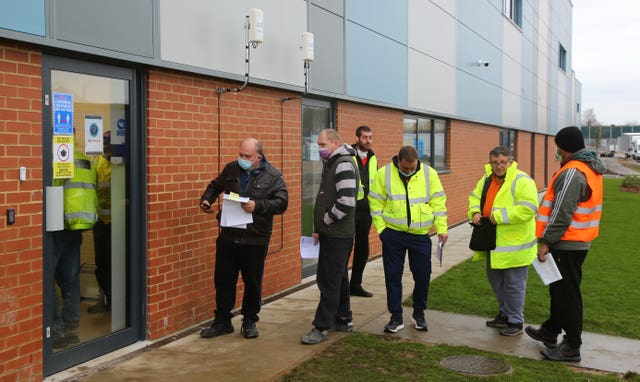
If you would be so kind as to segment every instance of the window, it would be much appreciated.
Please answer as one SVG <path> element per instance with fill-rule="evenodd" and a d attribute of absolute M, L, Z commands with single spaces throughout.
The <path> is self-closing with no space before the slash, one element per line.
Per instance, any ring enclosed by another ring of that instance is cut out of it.
<path fill-rule="evenodd" d="M 566 72 L 566 62 L 567 58 L 566 57 L 567 53 L 565 48 L 560 44 L 559 47 L 559 68 Z"/>
<path fill-rule="evenodd" d="M 516 133 L 514 130 L 502 129 L 504 130 L 500 130 L 499 141 L 500 146 L 506 147 L 510 149 L 514 157 L 515 157 L 515 145 Z"/>
<path fill-rule="evenodd" d="M 577 103 L 576 108 L 576 112 L 579 113 L 581 112 L 581 104 L 579 103 Z"/>
<path fill-rule="evenodd" d="M 403 145 L 414 146 L 418 152 L 420 161 L 429 165 L 439 171 L 447 169 L 446 160 L 446 139 L 447 121 L 442 119 L 409 115 L 405 115 L 403 122 Z"/>
<path fill-rule="evenodd" d="M 504 14 L 508 17 L 517 25 L 522 29 L 522 0 L 503 0 Z"/>

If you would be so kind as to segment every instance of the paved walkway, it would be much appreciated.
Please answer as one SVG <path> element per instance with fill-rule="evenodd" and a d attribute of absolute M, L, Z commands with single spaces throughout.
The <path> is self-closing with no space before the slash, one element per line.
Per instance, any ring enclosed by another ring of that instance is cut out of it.
<path fill-rule="evenodd" d="M 300 363 L 318 354 L 331 343 L 347 334 L 331 332 L 328 341 L 312 346 L 300 344 L 300 337 L 311 329 L 311 323 L 319 298 L 319 292 L 316 285 L 312 285 L 269 303 L 263 307 L 259 324 L 260 336 L 256 339 L 246 340 L 237 331 L 233 334 L 212 339 L 201 339 L 198 333 L 200 326 L 192 328 L 187 335 L 161 346 L 143 342 L 91 361 L 48 378 L 47 381 L 77 380 L 84 381 L 125 381 L 148 382 L 185 380 L 189 382 L 210 381 L 268 381 L 276 379 Z M 524 334 L 516 337 L 499 336 L 495 329 L 484 327 L 485 318 L 428 310 L 426 315 L 430 329 L 427 333 L 416 331 L 410 324 L 393 336 L 429 343 L 445 343 L 453 345 L 463 345 L 492 352 L 502 353 L 540 360 L 541 346 Z M 583 337 L 582 360 L 578 366 L 621 373 L 628 371 L 640 372 L 640 341 L 584 332 Z M 364 286 L 375 294 L 373 298 L 351 298 L 355 330 L 383 336 L 383 327 L 388 321 L 382 263 L 381 258 L 368 263 L 365 273 Z M 450 230 L 442 268 L 435 263 L 432 270 L 434 278 L 472 255 L 467 246 L 470 233 L 470 225 L 464 224 Z M 413 281 L 407 268 L 403 279 L 405 296 L 411 291 Z M 234 317 L 233 324 L 239 330 L 240 317 Z M 410 311 L 405 310 L 405 323 L 410 323 Z"/>

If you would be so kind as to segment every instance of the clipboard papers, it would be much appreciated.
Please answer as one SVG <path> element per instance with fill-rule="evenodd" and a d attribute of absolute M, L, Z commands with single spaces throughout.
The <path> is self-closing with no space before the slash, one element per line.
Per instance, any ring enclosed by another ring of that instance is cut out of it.
<path fill-rule="evenodd" d="M 314 240 L 313 237 L 301 236 L 300 243 L 300 248 L 301 258 L 306 259 L 311 259 L 319 257 L 319 252 L 320 244 L 314 244 Z"/>
<path fill-rule="evenodd" d="M 540 277 L 544 285 L 549 285 L 549 284 L 562 279 L 562 276 L 555 262 L 551 253 L 547 253 L 546 259 L 544 262 L 540 262 L 538 258 L 536 257 L 533 262 L 534 268 Z"/>
<path fill-rule="evenodd" d="M 223 202 L 221 214 L 220 225 L 223 227 L 246 228 L 248 224 L 253 223 L 252 213 L 245 212 L 240 203 L 245 203 L 249 201 L 249 197 L 240 197 L 237 193 L 223 194 Z"/>

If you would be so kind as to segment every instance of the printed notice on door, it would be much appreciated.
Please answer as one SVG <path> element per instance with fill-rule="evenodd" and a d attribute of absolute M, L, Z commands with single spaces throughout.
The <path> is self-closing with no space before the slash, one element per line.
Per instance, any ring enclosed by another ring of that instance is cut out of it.
<path fill-rule="evenodd" d="M 53 175 L 54 179 L 67 178 L 72 178 L 74 174 L 73 135 L 53 135 Z"/>

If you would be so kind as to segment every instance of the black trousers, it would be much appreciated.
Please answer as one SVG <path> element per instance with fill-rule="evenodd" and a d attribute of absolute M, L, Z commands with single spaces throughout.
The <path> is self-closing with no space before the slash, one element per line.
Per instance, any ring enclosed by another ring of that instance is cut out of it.
<path fill-rule="evenodd" d="M 243 316 L 256 322 L 259 320 L 258 313 L 260 312 L 261 304 L 262 281 L 264 272 L 264 265 L 269 245 L 241 245 L 224 239 L 218 238 L 215 245 L 217 245 L 214 278 L 216 293 L 216 300 L 215 319 L 226 321 L 232 318 L 231 310 L 234 308 L 236 299 L 236 286 L 240 272 L 244 283 L 244 292 L 241 311 Z"/>
<path fill-rule="evenodd" d="M 344 238 L 328 237 L 325 235 L 320 235 L 319 242 L 320 246 L 319 253 L 319 259 L 317 269 L 317 284 L 320 291 L 320 299 L 312 325 L 321 330 L 325 330 L 331 328 L 336 318 L 341 318 L 351 320 L 352 316 L 350 305 L 349 284 L 347 267 L 349 257 L 353 243 L 353 238 Z"/>
<path fill-rule="evenodd" d="M 370 211 L 368 210 L 356 210 L 355 233 L 351 279 L 350 286 L 353 290 L 361 287 L 364 270 L 369 257 L 370 246 L 369 245 L 369 234 L 372 222 Z"/>
<path fill-rule="evenodd" d="M 106 301 L 110 306 L 111 302 L 111 224 L 106 224 L 100 221 L 97 221 L 93 228 L 94 252 L 95 264 L 96 266 L 95 273 L 98 284 L 104 293 L 106 298 Z"/>
<path fill-rule="evenodd" d="M 551 284 L 549 288 L 550 300 L 550 318 L 541 325 L 545 330 L 554 335 L 558 335 L 564 330 L 566 334 L 566 342 L 568 346 L 575 349 L 579 349 L 582 343 L 581 336 L 583 328 L 583 305 L 580 287 L 582 276 L 582 266 L 585 260 L 588 251 L 584 250 L 580 251 L 552 250 L 552 254 L 560 272 L 563 278 Z"/>

